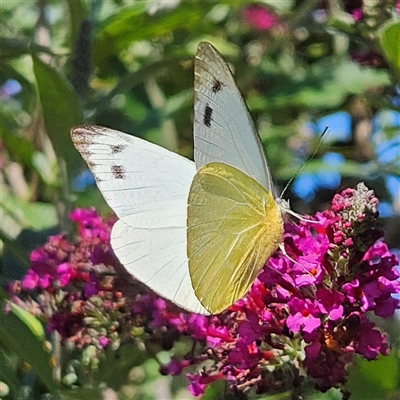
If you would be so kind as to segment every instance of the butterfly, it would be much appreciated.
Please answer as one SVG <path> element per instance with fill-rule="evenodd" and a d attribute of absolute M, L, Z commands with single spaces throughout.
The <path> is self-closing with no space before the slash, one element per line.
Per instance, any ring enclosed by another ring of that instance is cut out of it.
<path fill-rule="evenodd" d="M 217 314 L 245 295 L 265 263 L 281 242 L 283 231 L 282 214 L 290 209 L 286 201 L 274 197 L 271 176 L 259 137 L 230 69 L 219 52 L 210 43 L 199 43 L 195 59 L 194 142 L 194 162 L 149 142 L 111 129 L 97 126 L 78 126 L 71 130 L 72 140 L 91 170 L 102 195 L 118 217 L 111 234 L 111 246 L 120 261 L 131 274 L 158 294 L 190 312 L 205 314 Z"/>

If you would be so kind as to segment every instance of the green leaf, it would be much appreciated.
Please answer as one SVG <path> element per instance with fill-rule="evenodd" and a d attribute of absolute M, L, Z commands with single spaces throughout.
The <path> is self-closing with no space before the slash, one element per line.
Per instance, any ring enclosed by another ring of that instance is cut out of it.
<path fill-rule="evenodd" d="M 70 16 L 69 20 L 70 24 L 70 31 L 69 29 L 70 37 L 70 48 L 73 49 L 76 40 L 79 34 L 80 29 L 82 21 L 87 17 L 87 7 L 85 3 L 81 0 L 66 0 Z"/>
<path fill-rule="evenodd" d="M 9 305 L 13 313 L 25 324 L 38 339 L 44 339 L 45 335 L 43 327 L 39 320 L 33 315 L 14 303 L 10 302 Z"/>
<path fill-rule="evenodd" d="M 79 389 L 72 390 L 68 390 L 64 389 L 59 392 L 68 399 L 75 400 L 83 400 L 81 399 L 90 400 L 97 400 L 104 397 L 102 397 L 101 389 L 99 388 L 95 389 L 87 388 L 77 388 Z"/>
<path fill-rule="evenodd" d="M 35 203 L 24 201 L 15 197 L 8 193 L 5 188 L 0 185 L 0 189 L 2 194 L 0 202 L 0 209 L 2 213 L 2 227 L 7 228 L 8 223 L 6 217 L 10 219 L 15 223 L 18 224 L 21 229 L 26 228 L 30 228 L 36 230 L 42 230 L 57 225 L 58 221 L 55 205 L 48 203 L 35 202 Z"/>
<path fill-rule="evenodd" d="M 16 240 L 12 240 L 9 236 L 4 230 L 0 228 L 0 239 L 3 243 L 3 253 L 5 254 L 4 258 L 6 258 L 7 250 L 9 250 L 12 256 L 14 256 L 20 266 L 21 265 L 24 271 L 28 269 L 30 261 L 26 251 L 24 249 Z M 2 272 L 7 276 L 6 266 L 6 259 L 3 263 Z M 14 262 L 13 266 L 13 272 L 18 270 Z"/>
<path fill-rule="evenodd" d="M 400 21 L 391 21 L 382 27 L 379 32 L 379 38 L 381 46 L 385 56 L 388 61 L 394 68 L 398 72 L 400 72 Z"/>
<path fill-rule="evenodd" d="M 33 43 L 29 38 L 23 39 L 18 39 L 7 37 L 0 37 L 0 53 L 3 60 L 12 58 L 16 58 L 27 54 L 38 53 L 42 53 L 54 55 L 50 48 Z"/>
<path fill-rule="evenodd" d="M 10 351 L 16 354 L 30 365 L 50 393 L 55 393 L 57 389 L 57 385 L 53 378 L 53 369 L 51 365 L 51 355 L 46 349 L 45 341 L 32 332 L 31 328 L 13 312 L 6 313 L 0 312 L 0 344 Z"/>
<path fill-rule="evenodd" d="M 365 93 L 368 88 L 373 87 L 382 86 L 390 84 L 389 75 L 384 71 L 360 66 L 353 62 L 345 60 L 334 64 L 328 64 L 325 59 L 309 68 L 306 75 L 300 77 L 295 74 L 291 75 L 283 75 L 278 71 L 269 72 L 267 77 L 270 82 L 276 82 L 266 96 L 262 97 L 253 97 L 248 100 L 248 105 L 251 111 L 280 110 L 295 107 L 295 106 L 308 108 L 325 109 L 334 108 L 340 106 L 348 95 Z"/>
<path fill-rule="evenodd" d="M 21 163 L 24 167 L 33 168 L 32 160 L 35 152 L 35 150 L 32 143 L 22 136 L 18 136 L 9 131 L 3 126 L 1 127 L 3 133 L 2 140 L 3 144 L 9 153 L 12 157 L 13 161 Z"/>
<path fill-rule="evenodd" d="M 395 350 L 390 355 L 381 357 L 373 361 L 368 361 L 360 358 L 355 366 L 351 368 L 349 378 L 348 388 L 352 393 L 352 399 L 357 400 L 372 400 L 390 398 L 386 396 L 391 392 L 394 392 L 398 384 L 399 370 L 399 365 Z"/>
<path fill-rule="evenodd" d="M 0 366 L 1 364 L 0 373 L 0 381 L 4 382 L 9 386 L 11 394 L 16 398 L 22 387 L 22 385 L 18 377 L 17 373 L 14 369 L 12 363 L 13 365 L 13 360 L 7 352 L 0 348 Z"/>
<path fill-rule="evenodd" d="M 222 379 L 214 382 L 207 386 L 207 387 L 204 394 L 202 395 L 201 400 L 223 399 L 225 399 L 225 393 L 227 389 L 227 384 L 226 380 Z"/>
<path fill-rule="evenodd" d="M 75 149 L 70 138 L 70 129 L 74 126 L 83 123 L 83 113 L 77 96 L 70 84 L 61 74 L 38 58 L 33 55 L 33 68 L 36 80 L 43 113 L 46 131 L 48 135 L 59 160 L 65 160 L 70 178 L 78 172 L 81 161 L 79 154 Z"/>
<path fill-rule="evenodd" d="M 164 58 L 160 61 L 157 61 L 147 65 L 144 65 L 139 71 L 125 75 L 119 80 L 117 84 L 110 92 L 110 93 L 103 97 L 97 106 L 97 112 L 101 113 L 104 108 L 109 108 L 111 100 L 117 95 L 126 92 L 143 83 L 147 79 L 151 77 L 155 78 L 164 72 L 169 68 L 176 66 L 181 58 L 174 57 L 172 58 Z"/>
<path fill-rule="evenodd" d="M 192 105 L 193 97 L 193 90 L 191 87 L 190 89 L 186 89 L 180 92 L 173 96 L 171 96 L 167 99 L 163 110 L 163 114 L 164 118 L 170 118 L 172 117 L 181 110 L 185 108 L 188 104 Z"/>
<path fill-rule="evenodd" d="M 353 17 L 349 13 L 339 10 L 337 10 L 337 11 L 331 14 L 327 21 L 328 26 L 350 34 L 354 32 L 355 32 L 355 21 Z"/>
<path fill-rule="evenodd" d="M 118 10 L 116 14 L 105 21 L 96 38 L 94 44 L 93 53 L 96 64 L 102 60 L 106 59 L 116 54 L 125 49 L 135 41 L 146 40 L 163 37 L 176 29 L 184 30 L 185 28 L 193 31 L 197 28 L 200 29 L 207 25 L 204 16 L 207 11 L 212 7 L 212 3 L 202 2 L 182 2 L 179 7 L 172 10 L 164 10 L 151 14 L 147 11 L 148 5 L 145 1 L 141 3 L 122 10 Z"/>

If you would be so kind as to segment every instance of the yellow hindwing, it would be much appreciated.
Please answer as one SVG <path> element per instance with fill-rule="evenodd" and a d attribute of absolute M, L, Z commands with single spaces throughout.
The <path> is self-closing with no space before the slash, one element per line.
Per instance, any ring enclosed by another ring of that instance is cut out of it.
<path fill-rule="evenodd" d="M 198 171 L 193 179 L 188 200 L 187 247 L 191 280 L 196 295 L 204 307 L 212 314 L 219 313 L 246 294 L 254 280 L 270 256 L 277 248 L 283 233 L 283 223 L 280 211 L 272 195 L 252 178 L 235 168 L 225 164 L 214 162 L 204 166 Z"/>

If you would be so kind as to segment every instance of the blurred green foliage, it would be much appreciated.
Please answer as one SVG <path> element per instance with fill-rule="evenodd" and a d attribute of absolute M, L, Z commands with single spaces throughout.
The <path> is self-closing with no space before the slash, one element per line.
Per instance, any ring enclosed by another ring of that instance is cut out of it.
<path fill-rule="evenodd" d="M 72 126 L 83 123 L 103 125 L 145 138 L 190 158 L 192 153 L 193 56 L 200 41 L 210 41 L 231 63 L 263 141 L 272 171 L 278 185 L 282 187 L 302 162 L 297 152 L 304 146 L 311 152 L 319 140 L 304 133 L 304 123 L 338 111 L 347 111 L 352 119 L 351 139 L 345 143 L 334 143 L 327 140 L 308 167 L 311 172 L 326 168 L 319 159 L 323 152 L 333 150 L 344 155 L 345 161 L 340 167 L 343 187 L 363 179 L 385 200 L 393 202 L 383 183 L 386 174 L 400 175 L 398 163 L 384 165 L 377 159 L 369 139 L 372 117 L 380 111 L 398 107 L 400 66 L 400 24 L 394 1 L 323 1 L 299 0 L 265 1 L 276 22 L 267 28 L 245 18 L 244 8 L 251 3 L 243 1 L 124 1 L 44 0 L 35 2 L 2 2 L 0 13 L 2 21 L 0 47 L 2 56 L 0 64 L 2 152 L 1 199 L 2 280 L 7 282 L 15 270 L 25 270 L 28 251 L 45 240 L 50 228 L 68 230 L 67 216 L 72 207 L 92 205 L 104 210 L 108 210 L 96 188 L 90 185 L 85 191 L 78 191 L 73 179 L 85 168 L 70 140 L 69 131 Z M 38 321 L 28 319 L 15 309 L 0 318 L 0 381 L 7 382 L 11 395 L 0 394 L 1 398 L 31 399 L 44 392 L 55 393 L 62 387 L 68 387 L 68 374 L 62 383 L 57 383 L 59 371 L 53 366 L 44 338 L 36 330 Z M 133 349 L 112 362 L 112 355 L 99 369 L 91 388 L 82 388 L 74 392 L 62 389 L 63 396 L 70 398 L 99 398 L 99 383 L 118 391 L 121 398 L 147 399 L 158 398 L 157 387 L 168 397 L 188 398 L 183 380 L 159 377 L 154 360 Z M 357 400 L 368 382 L 371 394 L 376 389 L 380 399 L 400 396 L 399 375 L 387 381 L 372 379 L 373 375 L 385 376 L 386 364 L 378 362 L 359 368 L 350 386 Z M 291 193 L 294 210 L 310 212 L 322 208 L 333 192 L 328 190 L 316 196 L 312 204 L 306 204 Z M 204 398 L 224 398 L 224 388 L 218 385 L 215 394 L 210 387 Z M 399 371 L 399 358 L 393 357 L 390 368 Z M 332 392 L 312 398 L 339 398 Z M 355 13 L 354 3 L 360 4 L 361 16 Z"/>

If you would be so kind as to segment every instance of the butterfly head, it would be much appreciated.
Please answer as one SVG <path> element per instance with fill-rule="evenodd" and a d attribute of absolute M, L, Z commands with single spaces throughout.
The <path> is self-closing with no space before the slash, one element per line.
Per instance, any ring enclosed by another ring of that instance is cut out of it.
<path fill-rule="evenodd" d="M 287 213 L 292 213 L 292 210 L 291 212 L 289 201 L 281 198 L 282 197 L 277 197 L 275 200 L 276 203 L 282 214 Z"/>

